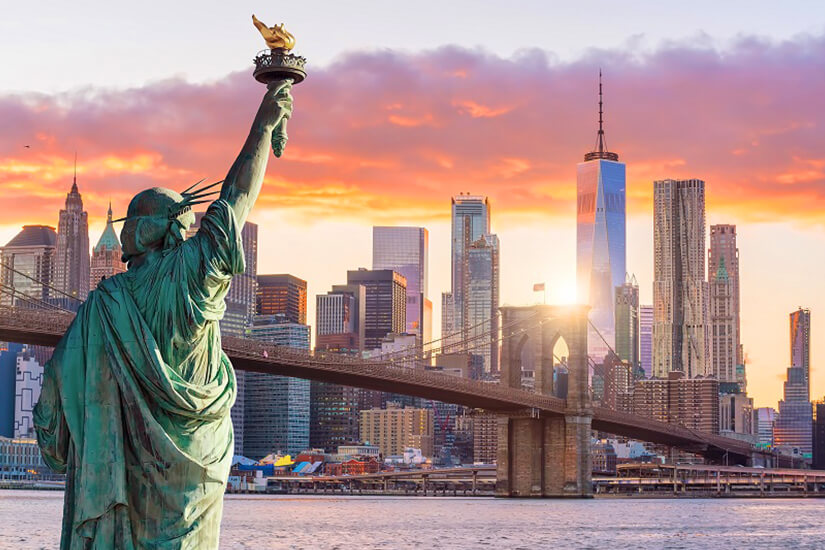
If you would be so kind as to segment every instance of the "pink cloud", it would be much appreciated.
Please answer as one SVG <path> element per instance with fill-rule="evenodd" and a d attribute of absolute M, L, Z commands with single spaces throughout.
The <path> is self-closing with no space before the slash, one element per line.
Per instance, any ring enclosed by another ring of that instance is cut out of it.
<path fill-rule="evenodd" d="M 542 51 L 528 51 L 507 60 L 482 51 L 447 47 L 415 54 L 386 51 L 349 54 L 327 68 L 311 68 L 308 80 L 294 89 L 295 113 L 290 125 L 290 143 L 283 160 L 272 160 L 262 204 L 314 215 L 379 218 L 434 209 L 433 215 L 445 216 L 445 198 L 459 190 L 489 194 L 498 209 L 567 216 L 573 207 L 576 164 L 594 144 L 596 125 L 596 76 L 599 65 L 605 70 L 607 144 L 628 164 L 630 209 L 649 208 L 653 178 L 700 177 L 707 181 L 710 207 L 760 219 L 819 219 L 825 210 L 825 154 L 821 148 L 825 114 L 819 106 L 825 90 L 821 61 L 825 56 L 825 36 L 773 44 L 746 38 L 727 51 L 673 44 L 642 58 L 623 51 L 597 51 L 573 63 L 551 62 Z M 4 220 L 11 224 L 54 219 L 70 183 L 73 151 L 80 152 L 80 186 L 94 216 L 102 215 L 110 196 L 122 211 L 130 195 L 154 184 L 179 188 L 202 177 L 220 179 L 236 156 L 264 89 L 244 70 L 211 84 L 196 85 L 173 79 L 125 91 L 86 90 L 57 96 L 36 94 L 0 96 L 0 118 L 10 130 L 0 134 L 0 189 Z"/>

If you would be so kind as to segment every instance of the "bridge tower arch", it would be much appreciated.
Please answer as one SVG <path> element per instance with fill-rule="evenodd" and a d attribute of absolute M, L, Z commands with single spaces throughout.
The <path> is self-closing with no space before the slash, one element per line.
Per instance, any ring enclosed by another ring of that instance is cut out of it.
<path fill-rule="evenodd" d="M 564 414 L 558 416 L 542 415 L 529 411 L 519 411 L 499 416 L 496 494 L 503 497 L 592 497 L 590 438 L 593 413 L 588 382 L 587 337 L 588 306 L 561 306 L 535 305 L 519 307 L 506 306 L 501 308 L 503 330 L 500 368 L 501 384 L 511 388 L 522 388 L 521 358 L 528 338 L 532 346 L 535 382 L 533 391 L 542 395 L 554 396 L 554 347 L 562 338 L 568 346 L 568 389 Z"/>

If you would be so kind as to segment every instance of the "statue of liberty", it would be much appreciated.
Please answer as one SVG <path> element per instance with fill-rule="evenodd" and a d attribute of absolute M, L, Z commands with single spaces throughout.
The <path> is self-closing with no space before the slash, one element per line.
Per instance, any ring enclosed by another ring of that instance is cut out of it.
<path fill-rule="evenodd" d="M 284 146 L 286 121 L 292 113 L 291 79 L 270 83 L 243 148 L 223 182 L 180 193 L 158 187 L 142 191 L 131 200 L 121 235 L 127 271 L 102 281 L 86 300 L 46 366 L 41 398 L 35 410 L 35 424 L 44 460 L 53 470 L 66 473 L 61 549 L 217 549 L 224 492 L 233 456 L 233 436 L 230 414 L 237 393 L 234 370 L 221 348 L 219 326 L 232 276 L 245 270 L 240 232 L 261 188 L 271 143 Z M 190 207 L 219 192 L 219 197 L 210 204 L 196 235 L 184 241 L 185 232 L 195 219 Z"/>

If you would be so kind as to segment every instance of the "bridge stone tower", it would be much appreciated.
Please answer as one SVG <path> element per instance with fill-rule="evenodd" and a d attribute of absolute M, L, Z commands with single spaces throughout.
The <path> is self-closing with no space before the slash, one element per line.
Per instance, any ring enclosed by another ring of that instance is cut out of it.
<path fill-rule="evenodd" d="M 568 388 L 564 415 L 557 416 L 538 415 L 529 411 L 499 416 L 496 495 L 502 497 L 592 497 L 590 444 L 592 412 L 588 383 L 587 334 L 588 306 L 537 306 L 501 307 L 503 334 L 501 357 L 501 384 L 511 388 L 522 388 L 522 358 L 532 350 L 536 393 L 552 396 L 554 392 L 554 347 L 561 337 L 568 346 Z"/>

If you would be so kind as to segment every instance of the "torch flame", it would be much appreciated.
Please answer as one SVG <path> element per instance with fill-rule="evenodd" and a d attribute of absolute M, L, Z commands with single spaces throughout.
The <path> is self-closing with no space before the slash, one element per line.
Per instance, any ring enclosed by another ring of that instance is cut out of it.
<path fill-rule="evenodd" d="M 281 49 L 289 51 L 293 49 L 295 45 L 295 37 L 285 29 L 283 23 L 272 27 L 268 27 L 262 22 L 252 15 L 253 23 L 258 29 L 270 49 Z"/>

